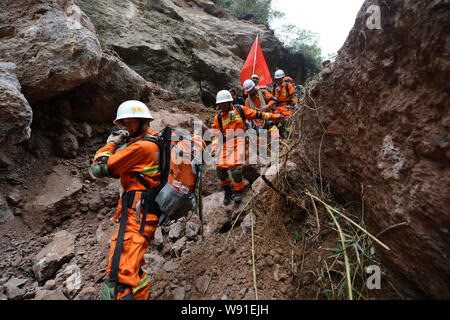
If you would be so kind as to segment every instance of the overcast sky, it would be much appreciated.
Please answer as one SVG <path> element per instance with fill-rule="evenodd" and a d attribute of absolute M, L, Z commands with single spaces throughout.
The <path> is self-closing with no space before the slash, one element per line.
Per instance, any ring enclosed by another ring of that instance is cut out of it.
<path fill-rule="evenodd" d="M 274 9 L 284 12 L 285 14 L 284 18 L 273 22 L 271 26 L 275 30 L 283 24 L 293 24 L 303 29 L 309 30 L 319 34 L 319 45 L 322 50 L 322 56 L 325 57 L 331 53 L 337 52 L 344 43 L 350 30 L 353 26 L 358 12 L 365 0 L 272 0 L 272 5 Z"/>

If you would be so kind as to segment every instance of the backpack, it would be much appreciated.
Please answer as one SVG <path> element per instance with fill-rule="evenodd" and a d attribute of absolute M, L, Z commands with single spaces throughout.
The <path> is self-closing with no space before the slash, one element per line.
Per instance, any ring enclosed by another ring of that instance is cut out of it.
<path fill-rule="evenodd" d="M 201 183 L 202 171 L 201 154 L 204 149 L 206 144 L 200 136 L 196 135 L 192 137 L 186 136 L 186 132 L 167 126 L 159 133 L 155 136 L 147 134 L 132 143 L 143 140 L 156 143 L 160 150 L 160 184 L 156 197 L 153 201 L 157 203 L 156 213 L 160 215 L 160 224 L 163 225 L 171 221 L 176 220 L 187 215 L 190 210 L 194 208 L 194 212 L 199 214 L 201 219 Z M 148 190 L 150 186 L 145 182 L 144 175 L 137 172 L 135 174 Z"/>
<path fill-rule="evenodd" d="M 289 83 L 291 83 L 295 90 L 295 86 L 293 80 L 289 77 L 287 76 L 283 78 L 283 79 L 287 93 L 288 95 L 289 93 Z M 276 81 L 275 83 L 274 81 L 273 86 L 271 92 L 271 94 L 275 97 L 276 97 L 276 93 L 275 92 L 277 85 Z M 288 102 L 287 100 L 288 105 L 288 109 L 290 105 L 291 107 L 293 103 L 291 94 L 289 97 L 291 98 Z M 278 105 L 286 102 L 279 102 L 277 101 L 276 105 Z M 296 94 L 296 93 L 297 92 L 293 93 Z"/>

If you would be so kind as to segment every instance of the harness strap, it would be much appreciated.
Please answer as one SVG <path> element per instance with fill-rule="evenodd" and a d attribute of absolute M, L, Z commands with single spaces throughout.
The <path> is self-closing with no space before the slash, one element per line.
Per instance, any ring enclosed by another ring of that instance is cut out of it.
<path fill-rule="evenodd" d="M 149 210 L 159 218 L 163 213 L 160 208 L 158 204 L 155 200 L 159 192 L 164 186 L 162 182 L 158 187 L 154 188 L 150 188 L 148 184 L 144 179 L 143 175 L 139 172 L 134 172 L 135 175 L 145 187 L 146 191 L 142 192 L 141 201 L 141 209 L 143 210 L 142 219 L 140 226 L 139 233 L 143 233 L 145 228 L 146 218 Z"/>
<path fill-rule="evenodd" d="M 123 193 L 122 198 L 122 202 L 121 215 L 119 225 L 118 234 L 114 251 L 112 259 L 110 275 L 109 276 L 109 281 L 113 282 L 117 284 L 118 281 L 118 276 L 120 260 L 121 255 L 122 251 L 127 218 L 127 211 L 128 207 L 132 206 L 134 199 L 135 193 L 134 191 L 131 191 Z M 114 294 L 117 299 L 117 285 L 116 286 Z"/>

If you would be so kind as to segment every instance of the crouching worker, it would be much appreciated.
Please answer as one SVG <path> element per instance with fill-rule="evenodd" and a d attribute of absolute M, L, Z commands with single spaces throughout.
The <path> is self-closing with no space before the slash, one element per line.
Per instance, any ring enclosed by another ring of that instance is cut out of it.
<path fill-rule="evenodd" d="M 119 106 L 114 124 L 127 129 L 113 132 L 108 138 L 107 144 L 96 152 L 91 168 L 92 172 L 97 178 L 110 177 L 119 177 L 124 192 L 118 203 L 116 214 L 112 221 L 120 220 L 118 227 L 111 239 L 109 261 L 106 271 L 106 278 L 101 290 L 101 299 L 106 300 L 147 300 L 149 296 L 149 289 L 150 285 L 148 275 L 140 268 L 145 264 L 144 255 L 158 225 L 158 217 L 155 213 L 154 196 L 160 184 L 159 148 L 156 143 L 146 140 L 140 140 L 145 134 L 156 135 L 157 131 L 149 129 L 149 123 L 153 118 L 147 106 L 139 101 L 131 100 L 123 103 Z M 153 201 L 141 201 L 141 199 L 152 199 L 153 194 Z"/>
<path fill-rule="evenodd" d="M 233 100 L 232 96 L 228 90 L 223 90 L 218 92 L 216 99 L 216 103 L 219 109 L 217 114 L 214 118 L 214 122 L 212 128 L 215 135 L 221 134 L 223 138 L 223 144 L 218 155 L 218 160 L 216 164 L 216 172 L 219 179 L 220 183 L 224 190 L 225 194 L 223 204 L 228 205 L 233 197 L 235 202 L 242 201 L 243 196 L 242 191 L 245 185 L 240 167 L 248 156 L 248 140 L 239 135 L 248 129 L 246 120 L 260 119 L 261 120 L 284 121 L 283 113 L 276 115 L 272 113 L 257 111 L 244 106 L 232 104 Z M 212 141 L 211 156 L 214 157 L 219 148 L 219 139 L 213 136 Z M 231 180 L 228 174 L 228 170 L 230 170 L 232 178 Z M 230 185 L 233 184 L 234 195 Z"/>

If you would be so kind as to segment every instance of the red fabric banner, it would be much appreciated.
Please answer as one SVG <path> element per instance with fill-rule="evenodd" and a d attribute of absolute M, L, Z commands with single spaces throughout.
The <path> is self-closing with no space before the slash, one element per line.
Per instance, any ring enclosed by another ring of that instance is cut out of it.
<path fill-rule="evenodd" d="M 258 36 L 257 36 L 242 69 L 240 76 L 241 85 L 243 86 L 244 81 L 251 78 L 251 74 L 256 74 L 259 76 L 259 80 L 258 85 L 267 85 L 272 83 L 272 79 L 261 49 Z"/>

